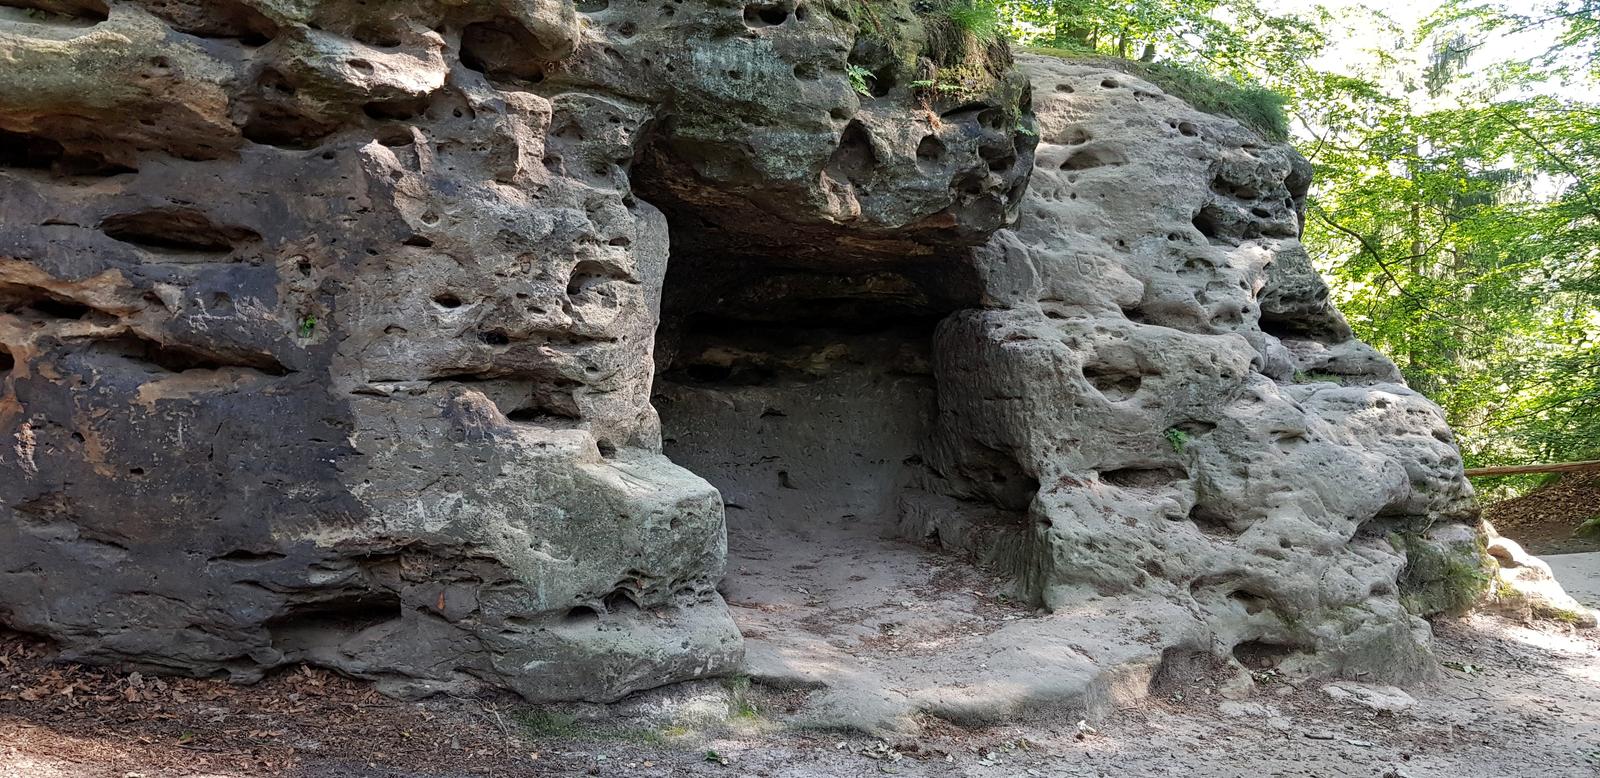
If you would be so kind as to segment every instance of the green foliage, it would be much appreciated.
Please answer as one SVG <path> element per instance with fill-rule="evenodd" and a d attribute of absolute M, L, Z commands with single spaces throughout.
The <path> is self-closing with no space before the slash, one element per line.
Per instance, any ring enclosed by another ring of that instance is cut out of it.
<path fill-rule="evenodd" d="M 513 714 L 512 719 L 519 724 L 523 735 L 528 738 L 537 740 L 560 739 L 580 739 L 609 742 L 623 742 L 644 745 L 659 745 L 667 740 L 671 733 L 654 729 L 607 726 L 580 722 L 575 715 L 562 712 L 542 709 L 533 709 Z"/>
<path fill-rule="evenodd" d="M 1405 552 L 1407 561 L 1399 582 L 1402 604 L 1413 613 L 1425 616 L 1439 614 L 1458 615 L 1469 610 L 1489 593 L 1494 577 L 1491 573 L 1493 561 L 1482 547 L 1441 547 L 1412 533 L 1391 535 L 1390 543 Z"/>
<path fill-rule="evenodd" d="M 1172 427 L 1165 431 L 1164 436 L 1174 452 L 1181 453 L 1190 441 L 1191 437 L 1188 432 L 1177 427 Z"/>
<path fill-rule="evenodd" d="M 872 92 L 869 79 L 875 79 L 874 74 L 868 69 L 851 63 L 847 70 L 849 81 L 854 91 L 863 96 L 872 97 Z"/>
<path fill-rule="evenodd" d="M 1594 50 L 1597 41 L 1585 23 L 1565 29 L 1553 49 L 1519 61 L 1475 64 L 1471 55 L 1486 37 L 1533 25 L 1530 18 L 1501 15 L 1482 3 L 1457 2 L 1423 26 L 1414 44 L 1427 66 L 1419 79 L 1392 81 L 1327 78 L 1303 92 L 1298 113 L 1315 135 L 1301 146 L 1319 170 L 1305 238 L 1320 266 L 1331 272 L 1335 294 L 1359 335 L 1396 359 L 1410 384 L 1443 405 L 1455 429 L 1468 467 L 1600 458 L 1600 266 L 1594 248 L 1600 236 L 1600 106 L 1538 92 L 1557 73 L 1574 73 L 1566 54 Z M 1486 490 L 1503 494 L 1533 486 L 1535 478 L 1485 481 Z"/>
<path fill-rule="evenodd" d="M 1264 75 L 1298 70 L 1320 51 L 1326 40 L 1317 24 L 1325 18 L 1325 12 L 1303 15 L 1276 14 L 1266 10 L 1274 5 L 1260 0 L 1008 0 L 1002 7 L 1002 14 L 1010 23 L 1012 35 L 1027 45 L 1146 61 L 1165 60 L 1243 82 L 1260 80 Z"/>
<path fill-rule="evenodd" d="M 956 30 L 971 36 L 981 43 L 992 43 L 1002 36 L 1002 26 L 999 9 L 996 4 L 982 0 L 958 0 L 942 10 L 944 17 Z"/>
<path fill-rule="evenodd" d="M 758 708 L 755 704 L 750 693 L 751 681 L 750 677 L 745 675 L 735 675 L 723 679 L 723 685 L 729 694 L 730 716 L 737 720 L 753 720 L 759 718 L 760 714 Z"/>
<path fill-rule="evenodd" d="M 1580 537 L 1600 539 L 1600 516 L 1595 516 L 1583 522 L 1576 530 L 1574 534 Z"/>
<path fill-rule="evenodd" d="M 1230 117 L 1274 140 L 1288 140 L 1289 131 L 1285 97 L 1265 88 L 1213 76 L 1193 67 L 1168 63 L 1148 63 L 1108 57 L 1080 50 L 1033 47 L 1030 52 L 1077 60 L 1124 72 L 1150 82 L 1201 111 Z"/>
<path fill-rule="evenodd" d="M 560 712 L 543 710 L 531 710 L 514 716 L 526 735 L 533 738 L 550 739 L 576 736 L 580 734 L 576 716 Z"/>

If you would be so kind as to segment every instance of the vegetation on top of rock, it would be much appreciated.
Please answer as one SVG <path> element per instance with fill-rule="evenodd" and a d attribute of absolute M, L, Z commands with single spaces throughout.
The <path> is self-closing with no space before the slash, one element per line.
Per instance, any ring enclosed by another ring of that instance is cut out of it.
<path fill-rule="evenodd" d="M 1113 69 L 1148 81 L 1199 110 L 1232 118 L 1272 140 L 1282 142 L 1289 138 L 1288 116 L 1285 110 L 1287 99 L 1282 95 L 1260 86 L 1236 82 L 1228 78 L 1213 76 L 1193 67 L 1169 62 L 1147 62 L 1118 58 L 1087 50 L 1044 47 L 1027 47 L 1028 52 L 1064 58 Z"/>
<path fill-rule="evenodd" d="M 936 90 L 935 96 L 966 98 L 988 92 L 1004 81 L 1013 61 L 996 5 L 980 0 L 894 0 L 888 3 L 859 0 L 835 0 L 829 7 L 834 16 L 857 24 L 858 36 L 849 59 L 852 86 L 865 96 L 881 96 L 902 85 L 914 87 L 926 83 L 960 87 Z"/>

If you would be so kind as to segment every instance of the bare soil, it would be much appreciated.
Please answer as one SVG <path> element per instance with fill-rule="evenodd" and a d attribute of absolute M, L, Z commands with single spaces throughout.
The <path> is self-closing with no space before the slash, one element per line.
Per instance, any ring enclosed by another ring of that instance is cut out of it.
<path fill-rule="evenodd" d="M 1600 515 L 1600 472 L 1564 475 L 1559 481 L 1517 498 L 1484 506 L 1483 517 L 1492 523 L 1500 534 L 1516 541 L 1534 555 L 1582 553 L 1600 551 L 1600 537 L 1579 537 L 1574 534 L 1579 525 Z"/>
<path fill-rule="evenodd" d="M 1382 713 L 1331 698 L 1316 684 L 1260 673 L 1258 691 L 1248 700 L 1226 701 L 1212 679 L 1198 677 L 1097 721 L 1048 721 L 976 730 L 931 721 L 921 736 L 893 741 L 782 727 L 763 714 L 793 702 L 795 693 L 711 683 L 659 692 L 655 701 L 614 708 L 604 720 L 535 710 L 507 697 L 442 698 L 409 704 L 377 696 L 368 685 L 307 668 L 281 673 L 252 688 L 205 680 L 156 679 L 52 662 L 50 646 L 19 635 L 0 636 L 0 775 L 39 778 L 166 778 L 174 776 L 312 776 L 324 778 L 586 775 L 649 776 L 860 776 L 888 774 L 942 776 L 1483 776 L 1600 777 L 1600 640 L 1555 624 L 1521 625 L 1483 614 L 1436 625 L 1445 675 L 1436 683 L 1410 690 L 1418 702 L 1409 712 Z M 699 726 L 642 726 L 628 714 L 694 699 L 721 701 L 727 714 Z"/>

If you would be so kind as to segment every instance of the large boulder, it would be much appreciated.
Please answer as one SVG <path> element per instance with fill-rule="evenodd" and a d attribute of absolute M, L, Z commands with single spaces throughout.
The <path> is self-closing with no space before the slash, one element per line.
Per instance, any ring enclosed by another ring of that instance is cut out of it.
<path fill-rule="evenodd" d="M 859 255 L 977 244 L 1012 217 L 1032 163 L 1023 82 L 1002 48 L 943 44 L 907 6 L 870 25 L 842 4 L 697 0 L 649 3 L 488 0 L 387 3 L 257 0 L 38 1 L 0 6 L 0 329 L 0 622 L 55 638 L 68 658 L 247 681 L 283 664 L 308 660 L 418 694 L 477 679 L 539 699 L 613 699 L 637 689 L 735 669 L 741 640 L 715 588 L 724 567 L 723 507 L 715 488 L 663 457 L 650 393 L 653 343 L 668 252 L 667 220 L 629 182 L 636 159 L 656 168 L 663 203 L 716 209 L 771 244 L 805 233 L 856 235 Z M 905 84 L 913 72 L 962 65 L 974 71 L 960 114 L 938 119 L 935 103 Z"/>
<path fill-rule="evenodd" d="M 1051 608 L 1138 608 L 1138 601 L 1182 604 L 1198 628 L 1169 647 L 1318 672 L 1405 681 L 1433 673 L 1426 616 L 1470 604 L 1487 588 L 1487 562 L 1460 456 L 1439 408 L 1405 386 L 1392 363 L 1354 338 L 1298 241 L 1309 167 L 1289 146 L 1265 141 L 1233 120 L 1200 113 L 1150 84 L 1101 64 L 1031 56 L 1021 61 L 1033 84 L 1040 136 L 1036 168 L 1017 223 L 974 253 L 989 296 L 986 306 L 954 314 L 939 327 L 934 354 L 941 414 L 932 463 L 968 496 L 993 492 L 994 461 L 1003 459 L 1037 486 L 1019 521 L 1002 532 L 981 534 L 977 551 L 1008 566 L 1033 599 Z M 1451 560 L 1432 569 L 1415 564 L 1424 556 Z M 950 522 L 936 514 L 920 522 Z"/>

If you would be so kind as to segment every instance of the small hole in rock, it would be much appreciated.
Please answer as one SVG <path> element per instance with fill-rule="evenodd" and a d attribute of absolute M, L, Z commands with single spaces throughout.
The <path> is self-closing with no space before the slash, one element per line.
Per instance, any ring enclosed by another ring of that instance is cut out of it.
<path fill-rule="evenodd" d="M 618 588 L 604 598 L 602 603 L 607 613 L 617 613 L 638 610 L 639 606 L 630 592 L 622 588 Z"/>
<path fill-rule="evenodd" d="M 762 27 L 777 26 L 783 24 L 789 18 L 789 12 L 781 5 L 765 3 L 752 3 L 744 8 L 744 18 L 747 25 L 753 27 Z"/>
<path fill-rule="evenodd" d="M 1220 536 L 1230 536 L 1235 534 L 1229 526 L 1225 517 L 1219 512 L 1207 506 L 1196 505 L 1189 511 L 1187 518 L 1204 534 Z"/>
<path fill-rule="evenodd" d="M 1131 399 L 1142 386 L 1143 376 L 1137 373 L 1100 365 L 1090 364 L 1083 367 L 1083 375 L 1095 389 L 1112 402 L 1121 402 Z"/>
<path fill-rule="evenodd" d="M 594 607 L 579 605 L 569 609 L 563 618 L 563 622 L 570 625 L 584 624 L 598 622 L 600 614 Z"/>
<path fill-rule="evenodd" d="M 1102 482 L 1125 488 L 1152 488 L 1187 479 L 1189 475 L 1182 468 L 1174 466 L 1134 466 L 1102 472 L 1100 478 Z"/>
<path fill-rule="evenodd" d="M 1293 647 L 1271 643 L 1261 640 L 1254 640 L 1238 644 L 1233 650 L 1234 657 L 1246 668 L 1254 670 L 1262 670 L 1274 668 L 1296 651 Z"/>
<path fill-rule="evenodd" d="M 1265 611 L 1267 602 L 1266 598 L 1244 590 L 1236 590 L 1229 595 L 1230 599 L 1241 604 L 1247 613 L 1253 615 Z"/>
<path fill-rule="evenodd" d="M 461 298 L 454 294 L 449 292 L 437 295 L 433 298 L 433 302 L 442 308 L 451 309 L 458 308 L 464 304 Z"/>
<path fill-rule="evenodd" d="M 99 226 L 102 232 L 116 240 L 150 249 L 211 253 L 224 253 L 232 251 L 235 245 L 260 240 L 260 234 L 246 228 L 216 223 L 205 214 L 192 208 L 172 207 L 118 214 L 106 218 Z"/>
<path fill-rule="evenodd" d="M 51 318 L 71 320 L 79 320 L 85 317 L 91 310 L 89 306 L 73 301 L 50 297 L 42 297 L 29 303 L 26 307 Z"/>

